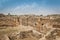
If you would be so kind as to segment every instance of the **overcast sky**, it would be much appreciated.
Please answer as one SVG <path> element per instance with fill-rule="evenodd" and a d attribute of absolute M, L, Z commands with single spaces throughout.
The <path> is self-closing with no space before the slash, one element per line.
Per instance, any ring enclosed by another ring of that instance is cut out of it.
<path fill-rule="evenodd" d="M 20 15 L 21 14 L 35 14 L 39 15 L 44 14 L 42 15 L 55 14 L 60 14 L 60 0 L 0 0 L 0 13 L 8 14 L 6 13 L 8 13 Z"/>

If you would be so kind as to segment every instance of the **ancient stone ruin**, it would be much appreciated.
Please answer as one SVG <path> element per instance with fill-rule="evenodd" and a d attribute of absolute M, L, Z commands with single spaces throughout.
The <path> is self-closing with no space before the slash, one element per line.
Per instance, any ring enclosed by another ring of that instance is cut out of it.
<path fill-rule="evenodd" d="M 60 22 L 58 21 L 57 20 L 58 17 L 60 19 L 57 15 L 56 19 L 54 15 L 53 17 L 51 16 L 46 16 L 32 15 L 18 15 L 20 16 L 16 15 L 9 15 L 11 14 L 8 15 L 0 14 L 0 40 L 60 40 Z M 53 19 L 52 20 L 52 18 L 53 18 Z"/>

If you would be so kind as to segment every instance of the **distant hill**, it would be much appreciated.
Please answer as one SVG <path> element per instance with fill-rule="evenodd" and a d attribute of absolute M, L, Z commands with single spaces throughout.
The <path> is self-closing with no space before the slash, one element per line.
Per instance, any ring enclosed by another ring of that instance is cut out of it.
<path fill-rule="evenodd" d="M 50 15 L 46 15 L 49 16 L 60 16 L 60 14 L 52 14 Z"/>

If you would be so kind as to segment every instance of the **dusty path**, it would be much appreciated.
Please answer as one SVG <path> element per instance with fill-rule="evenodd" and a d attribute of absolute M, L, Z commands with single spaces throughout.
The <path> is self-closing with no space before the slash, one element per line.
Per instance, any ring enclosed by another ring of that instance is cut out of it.
<path fill-rule="evenodd" d="M 0 28 L 0 34 L 8 34 L 13 32 L 17 32 L 24 31 L 32 30 L 33 28 L 29 26 L 24 26 L 20 25 L 16 27 L 9 27 L 3 28 L 3 26 L 1 30 Z"/>

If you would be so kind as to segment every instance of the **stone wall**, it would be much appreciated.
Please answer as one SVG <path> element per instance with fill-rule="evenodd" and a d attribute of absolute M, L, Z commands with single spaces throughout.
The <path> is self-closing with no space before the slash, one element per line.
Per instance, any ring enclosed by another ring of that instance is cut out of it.
<path fill-rule="evenodd" d="M 16 17 L 10 16 L 2 16 L 0 19 L 0 27 L 3 26 L 15 26 L 19 24 L 18 19 Z"/>
<path fill-rule="evenodd" d="M 18 16 L 14 15 L 4 15 L 6 16 L 2 16 L 0 19 L 1 23 L 0 21 L 0 26 L 16 26 L 21 25 L 34 27 L 34 29 L 40 32 L 41 30 L 42 29 L 44 28 L 42 27 L 48 25 L 46 26 L 48 26 L 49 24 L 50 26 L 53 21 L 51 19 L 47 19 L 43 18 L 45 19 L 41 18 L 39 17 L 41 16 L 33 15 L 22 15 Z M 45 24 L 46 24 L 46 25 L 45 25 Z"/>
<path fill-rule="evenodd" d="M 44 24 L 45 26 L 47 25 L 48 26 L 50 27 L 49 25 L 52 25 L 51 22 L 53 23 L 53 20 L 50 19 L 43 19 L 43 18 L 40 18 L 40 16 L 27 15 L 26 17 L 25 15 L 19 17 L 19 22 L 20 22 L 20 25 L 24 25 L 24 26 L 31 26 L 34 27 L 34 29 L 36 29 L 37 31 L 40 31 L 41 28 L 43 27 Z M 46 25 L 45 25 L 46 24 Z"/>

